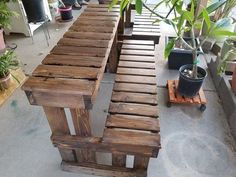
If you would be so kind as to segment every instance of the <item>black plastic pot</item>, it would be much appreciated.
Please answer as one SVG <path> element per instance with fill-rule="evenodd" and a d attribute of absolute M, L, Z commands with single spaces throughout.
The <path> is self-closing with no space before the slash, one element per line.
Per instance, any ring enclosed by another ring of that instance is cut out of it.
<path fill-rule="evenodd" d="M 183 65 L 179 70 L 180 75 L 179 76 L 179 82 L 177 90 L 180 95 L 187 97 L 193 97 L 197 95 L 199 91 L 202 86 L 204 80 L 207 75 L 207 74 L 206 70 L 200 67 L 198 67 L 198 72 L 201 76 L 201 77 L 196 79 L 187 77 L 187 76 L 183 74 L 183 71 L 186 69 L 190 69 L 192 70 L 193 65 Z"/>
<path fill-rule="evenodd" d="M 183 49 L 177 48 L 173 48 L 168 58 L 168 68 L 171 69 L 175 70 L 179 70 L 181 66 L 188 64 L 193 64 L 193 58 L 192 51 L 190 50 Z M 170 39 L 174 37 L 166 37 L 166 45 Z M 187 41 L 190 41 L 191 43 L 191 38 L 183 38 Z M 204 52 L 201 51 L 203 50 L 199 50 L 198 53 L 198 55 Z M 199 42 L 198 40 L 195 42 Z"/>
<path fill-rule="evenodd" d="M 29 24 L 31 22 L 35 23 L 38 22 L 40 22 L 45 21 L 46 17 L 46 14 L 45 13 L 43 0 L 22 0 L 27 16 Z"/>
<path fill-rule="evenodd" d="M 59 10 L 61 16 L 61 20 L 66 21 L 71 20 L 73 18 L 72 13 L 72 6 L 68 6 L 64 7 L 60 7 Z"/>

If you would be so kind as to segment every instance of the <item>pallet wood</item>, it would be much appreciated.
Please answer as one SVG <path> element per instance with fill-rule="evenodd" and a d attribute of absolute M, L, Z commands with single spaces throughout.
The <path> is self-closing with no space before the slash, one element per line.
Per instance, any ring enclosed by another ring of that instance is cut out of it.
<path fill-rule="evenodd" d="M 1 91 L 0 89 L 0 106 L 4 104 L 4 103 L 14 92 L 20 85 L 21 87 L 21 84 L 25 81 L 26 77 L 24 73 L 23 73 L 21 69 L 19 69 L 15 71 L 11 71 L 11 74 L 12 74 L 18 79 L 20 83 L 19 83 L 14 79 L 13 79 L 11 75 L 11 80 L 10 88 L 9 88 L 6 90 Z"/>
<path fill-rule="evenodd" d="M 153 46 L 154 44 L 155 43 L 151 40 L 123 40 L 123 44 L 135 45 L 133 44 L 138 45 L 149 45 Z"/>
<path fill-rule="evenodd" d="M 176 90 L 178 86 L 178 81 L 176 80 L 168 80 L 167 85 L 168 85 L 169 101 L 172 103 L 190 104 L 205 104 L 207 103 L 205 95 L 202 89 L 202 87 L 200 90 L 198 95 L 193 98 L 187 98 L 182 96 L 178 94 Z"/>
<path fill-rule="evenodd" d="M 135 68 L 151 69 L 155 69 L 155 65 L 153 63 L 139 62 L 122 61 L 120 61 L 118 66 L 120 67 Z"/>
<path fill-rule="evenodd" d="M 120 82 L 125 83 L 132 83 L 145 84 L 156 85 L 156 78 L 154 77 L 145 76 L 141 76 L 125 75 L 116 75 L 115 81 L 118 83 Z"/>
<path fill-rule="evenodd" d="M 154 50 L 154 46 L 149 45 L 151 46 L 143 45 L 131 45 L 123 44 L 122 47 L 124 49 L 128 49 L 143 50 L 149 50 L 153 51 Z"/>
<path fill-rule="evenodd" d="M 142 50 L 127 50 L 125 49 L 121 51 L 121 54 L 126 55 L 132 55 L 147 56 L 154 56 L 154 51 Z"/>
<path fill-rule="evenodd" d="M 80 32 L 91 32 L 106 33 L 112 33 L 114 29 L 113 27 L 109 27 L 93 26 L 80 26 L 72 25 L 69 29 L 69 31 Z"/>
<path fill-rule="evenodd" d="M 144 85 L 144 84 L 142 85 L 138 84 L 122 83 L 115 83 L 114 86 L 113 90 L 116 91 L 134 92 L 135 93 L 146 93 L 155 94 L 157 93 L 157 89 L 155 85 Z"/>
<path fill-rule="evenodd" d="M 112 34 L 103 33 L 93 32 L 75 32 L 69 31 L 65 33 L 64 36 L 65 37 L 71 38 L 84 39 L 100 40 L 108 40 L 112 39 Z"/>
<path fill-rule="evenodd" d="M 94 26 L 104 26 L 115 27 L 116 24 L 114 24 L 116 23 L 110 20 L 105 20 L 107 21 L 102 20 L 86 19 L 80 19 L 76 21 L 75 20 L 74 25 L 79 25 Z"/>
<path fill-rule="evenodd" d="M 128 61 L 143 62 L 154 63 L 155 61 L 154 57 L 150 56 L 145 56 L 145 59 L 143 56 L 129 55 L 120 55 L 120 61 Z"/>
<path fill-rule="evenodd" d="M 155 70 L 151 69 L 147 69 L 131 68 L 127 68 L 119 67 L 117 71 L 117 74 L 122 75 L 120 74 L 129 75 L 133 75 L 148 76 L 155 77 L 156 75 L 156 74 Z"/>

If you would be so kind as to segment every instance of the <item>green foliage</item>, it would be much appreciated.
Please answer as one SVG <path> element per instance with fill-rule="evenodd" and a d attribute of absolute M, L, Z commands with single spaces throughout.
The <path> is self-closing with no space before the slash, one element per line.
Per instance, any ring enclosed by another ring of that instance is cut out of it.
<path fill-rule="evenodd" d="M 3 28 L 10 28 L 10 17 L 15 16 L 17 16 L 17 13 L 13 11 L 11 11 L 8 7 L 6 3 L 9 2 L 10 2 L 10 0 L 1 0 L 0 3 L 0 29 Z M 15 0 L 11 1 L 14 2 L 17 0 Z"/>
<path fill-rule="evenodd" d="M 15 70 L 19 68 L 20 64 L 19 59 L 18 61 L 13 50 L 7 50 L 5 53 L 0 56 L 0 78 L 1 78 L 7 75 L 10 71 L 11 70 Z"/>
<path fill-rule="evenodd" d="M 170 55 L 171 51 L 173 48 L 175 44 L 176 40 L 176 38 L 173 38 L 175 39 L 170 39 L 172 40 L 168 41 L 168 43 L 165 48 L 164 55 L 165 59 L 166 58 Z"/>

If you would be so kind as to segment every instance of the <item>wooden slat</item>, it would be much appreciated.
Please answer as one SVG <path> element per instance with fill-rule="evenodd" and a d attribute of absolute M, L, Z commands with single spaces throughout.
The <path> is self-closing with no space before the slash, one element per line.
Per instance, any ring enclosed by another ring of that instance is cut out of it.
<path fill-rule="evenodd" d="M 155 77 L 156 75 L 156 74 L 155 70 L 151 69 L 146 69 L 130 68 L 125 68 L 119 67 L 117 71 L 117 75 L 118 74 L 135 75 L 148 76 L 150 76 Z"/>
<path fill-rule="evenodd" d="M 96 80 L 98 77 L 99 68 L 85 67 L 65 66 L 47 65 L 38 65 L 38 67 L 33 71 L 32 75 L 35 76 L 53 77 L 60 78 L 66 78 L 85 79 Z"/>
<path fill-rule="evenodd" d="M 134 68 L 138 68 L 151 69 L 155 69 L 155 64 L 153 63 L 139 62 L 134 62 L 124 61 L 120 61 L 119 63 L 119 67 L 123 67 Z"/>
<path fill-rule="evenodd" d="M 129 50 L 123 49 L 121 52 L 121 54 L 126 55 L 132 55 L 147 56 L 154 56 L 154 51 L 140 50 Z"/>
<path fill-rule="evenodd" d="M 113 90 L 116 91 L 124 91 L 128 92 L 141 93 L 145 93 L 156 94 L 157 92 L 157 87 L 154 85 L 135 84 L 123 83 L 115 83 L 114 86 Z"/>
<path fill-rule="evenodd" d="M 158 149 L 160 145 L 160 135 L 156 133 L 152 133 L 140 131 L 133 131 L 118 129 L 114 129 L 106 128 L 104 132 L 103 141 L 107 143 L 119 144 L 123 144 L 124 146 L 127 144 L 136 145 L 140 145 L 156 148 Z"/>
<path fill-rule="evenodd" d="M 119 167 L 126 167 L 126 154 L 122 153 L 112 153 L 112 166 Z"/>
<path fill-rule="evenodd" d="M 45 57 L 45 58 L 42 62 L 43 64 L 48 65 L 62 65 L 75 66 L 79 66 L 96 67 L 101 67 L 102 61 L 105 59 L 102 57 L 98 57 L 80 56 L 62 55 L 58 55 L 50 54 Z"/>
<path fill-rule="evenodd" d="M 157 96 L 152 94 L 135 93 L 125 92 L 113 92 L 111 100 L 114 102 L 122 102 L 135 103 L 148 104 L 157 105 Z"/>
<path fill-rule="evenodd" d="M 69 31 L 65 33 L 64 36 L 65 37 L 71 38 L 84 39 L 100 40 L 111 40 L 112 38 L 112 34 L 103 33 L 91 32 L 75 32 Z"/>
<path fill-rule="evenodd" d="M 116 114 L 114 115 L 109 115 L 106 122 L 106 127 L 115 128 L 120 128 L 131 129 L 147 131 L 158 132 L 160 131 L 160 126 L 159 119 L 149 118 L 151 117 L 140 116 L 136 116 L 126 115 Z"/>
<path fill-rule="evenodd" d="M 143 45 L 153 45 L 154 47 L 154 42 L 150 40 L 123 40 L 123 44 L 128 44 Z"/>
<path fill-rule="evenodd" d="M 134 24 L 137 25 L 146 25 L 157 26 L 161 25 L 159 23 L 155 23 L 147 21 L 143 20 L 145 21 L 135 21 Z"/>
<path fill-rule="evenodd" d="M 207 102 L 205 95 L 202 88 L 201 88 L 199 92 L 199 96 L 201 101 L 201 104 L 206 104 Z"/>
<path fill-rule="evenodd" d="M 144 56 L 129 55 L 120 55 L 120 61 L 128 61 L 143 62 L 147 62 L 154 63 L 155 61 L 154 57 L 148 56 L 142 57 Z"/>
<path fill-rule="evenodd" d="M 154 50 L 154 46 L 149 45 L 151 46 L 145 45 L 137 45 L 123 44 L 122 47 L 122 49 L 127 49 L 142 50 Z"/>
<path fill-rule="evenodd" d="M 134 20 L 134 24 L 138 24 L 135 22 L 152 22 L 149 24 L 153 24 L 154 21 L 155 23 L 155 19 L 147 18 L 135 18 Z"/>
<path fill-rule="evenodd" d="M 110 16 L 112 17 L 106 16 L 96 16 L 98 17 L 94 16 L 86 16 L 82 14 L 84 13 L 82 13 L 79 18 L 80 19 L 87 20 L 85 19 L 92 20 L 104 21 L 102 20 L 107 21 L 116 21 L 114 22 L 118 21 L 118 17 Z"/>
<path fill-rule="evenodd" d="M 134 159 L 134 168 L 137 169 L 147 169 L 148 168 L 149 160 L 151 158 L 140 156 L 135 156 Z"/>
<path fill-rule="evenodd" d="M 86 56 L 101 57 L 105 57 L 106 51 L 108 49 L 104 48 L 88 47 L 80 47 L 68 46 L 56 45 L 51 51 L 52 54 L 60 54 L 65 55 L 63 54 L 78 56 L 78 55 L 82 56 Z"/>
<path fill-rule="evenodd" d="M 113 103 L 113 101 L 110 105 L 109 110 L 110 113 L 115 114 L 123 114 L 138 115 L 143 116 L 158 117 L 158 111 L 156 106 L 147 105 L 143 104 L 125 103 Z"/>
<path fill-rule="evenodd" d="M 158 25 L 152 26 L 154 25 L 141 25 L 135 24 L 134 23 L 133 28 L 139 28 L 152 29 L 160 29 L 160 26 Z"/>
<path fill-rule="evenodd" d="M 108 26 L 115 27 L 115 22 L 111 21 L 97 20 L 81 19 L 80 18 L 74 22 L 74 25 L 81 26 L 79 25 L 94 26 Z"/>
<path fill-rule="evenodd" d="M 35 77 L 29 77 L 29 78 L 24 84 L 22 87 L 23 90 L 28 91 L 48 92 L 54 91 L 52 92 L 56 93 L 71 94 L 86 95 L 91 96 L 94 90 L 95 86 L 95 82 L 93 81 L 84 80 L 78 79 L 57 79 L 53 78 Z"/>
<path fill-rule="evenodd" d="M 108 47 L 109 41 L 103 40 L 97 40 L 81 39 L 67 38 L 63 38 L 59 40 L 58 44 L 61 45 L 71 46 L 86 47 L 91 47 L 106 48 Z"/>
<path fill-rule="evenodd" d="M 88 7 L 83 11 L 86 12 L 91 12 L 89 11 L 94 12 L 120 12 L 120 9 L 119 9 L 113 8 L 115 9 L 111 8 L 113 9 L 105 8 L 98 8 L 100 7 L 96 8 L 95 7 L 93 8 L 88 8 Z"/>
<path fill-rule="evenodd" d="M 116 12 L 118 13 L 112 12 L 83 12 L 83 15 L 88 16 L 112 16 L 119 17 L 120 15 L 120 13 Z"/>
<path fill-rule="evenodd" d="M 108 8 L 111 6 L 108 4 L 93 4 L 91 3 L 87 5 L 87 8 Z M 119 5 L 115 5 L 112 7 L 117 9 L 118 8 L 119 10 L 120 6 Z"/>
<path fill-rule="evenodd" d="M 132 35 L 147 36 L 161 36 L 161 33 L 159 32 L 146 32 L 138 31 L 134 31 L 133 30 Z"/>
<path fill-rule="evenodd" d="M 90 32 L 105 33 L 111 33 L 115 30 L 114 29 L 113 27 L 108 27 L 102 26 L 104 27 L 98 26 L 79 26 L 73 25 L 68 29 L 72 31 L 83 32 Z M 94 18 L 96 18 L 95 16 Z"/>
<path fill-rule="evenodd" d="M 134 27 L 133 32 L 148 32 L 153 33 L 151 32 L 156 33 L 160 33 L 160 29 L 158 29 L 152 28 L 154 29 L 148 28 L 135 28 Z"/>
<path fill-rule="evenodd" d="M 125 75 L 116 75 L 115 81 L 117 82 L 132 83 L 145 84 L 156 85 L 156 79 L 155 77 L 141 76 Z"/>

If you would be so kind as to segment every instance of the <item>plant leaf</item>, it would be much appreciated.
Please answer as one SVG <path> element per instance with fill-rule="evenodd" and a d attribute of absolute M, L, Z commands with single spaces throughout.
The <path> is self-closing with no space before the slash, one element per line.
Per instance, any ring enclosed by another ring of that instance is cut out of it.
<path fill-rule="evenodd" d="M 117 4 L 119 0 L 113 0 L 109 6 L 109 10 L 111 10 L 114 6 L 115 5 Z"/>
<path fill-rule="evenodd" d="M 203 17 L 205 22 L 206 22 L 208 30 L 211 28 L 211 23 L 209 15 L 205 8 L 204 7 L 202 13 L 203 11 Z"/>
<path fill-rule="evenodd" d="M 143 4 L 142 0 L 136 0 L 135 8 L 136 8 L 137 13 L 142 14 L 142 10 Z"/>
<path fill-rule="evenodd" d="M 165 48 L 164 55 L 165 59 L 166 58 L 170 55 L 172 49 L 173 49 L 176 39 L 176 38 L 172 39 L 168 42 L 168 43 Z"/>

